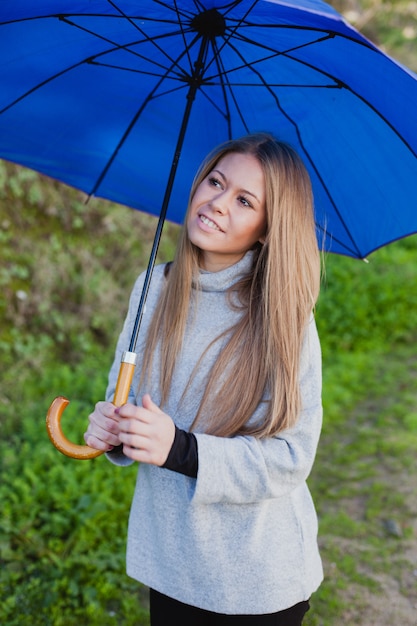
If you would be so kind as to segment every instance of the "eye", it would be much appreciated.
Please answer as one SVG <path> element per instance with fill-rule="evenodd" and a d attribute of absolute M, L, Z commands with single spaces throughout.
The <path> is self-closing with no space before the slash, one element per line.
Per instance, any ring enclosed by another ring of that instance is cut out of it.
<path fill-rule="evenodd" d="M 209 185 L 220 188 L 222 188 L 222 184 L 218 177 L 213 176 L 209 176 L 208 179 Z"/>
<path fill-rule="evenodd" d="M 246 196 L 240 195 L 238 198 L 238 202 L 242 204 L 244 206 L 249 208 L 253 208 L 253 204 L 250 201 Z"/>

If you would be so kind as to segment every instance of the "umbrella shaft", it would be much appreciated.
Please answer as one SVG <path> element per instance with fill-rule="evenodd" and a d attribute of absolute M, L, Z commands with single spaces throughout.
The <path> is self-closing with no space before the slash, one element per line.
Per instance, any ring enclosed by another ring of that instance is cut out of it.
<path fill-rule="evenodd" d="M 137 341 L 150 284 L 165 220 L 171 195 L 176 173 L 191 112 L 193 103 L 201 82 L 202 71 L 204 66 L 203 61 L 209 42 L 209 38 L 203 36 L 201 44 L 198 58 L 195 64 L 186 98 L 186 105 L 171 167 L 153 243 L 142 290 L 141 296 L 128 350 L 130 352 L 135 353 Z"/>

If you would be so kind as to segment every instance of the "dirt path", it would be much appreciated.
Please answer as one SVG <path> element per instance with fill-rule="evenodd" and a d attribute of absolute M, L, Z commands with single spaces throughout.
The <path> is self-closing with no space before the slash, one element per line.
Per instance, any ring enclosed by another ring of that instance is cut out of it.
<path fill-rule="evenodd" d="M 378 587 L 375 591 L 370 590 L 367 586 L 356 584 L 349 585 L 344 595 L 344 599 L 349 604 L 350 608 L 344 612 L 340 623 L 346 626 L 417 626 L 417 475 L 403 474 L 396 482 L 396 487 L 404 493 L 408 513 L 409 525 L 405 530 L 407 538 L 402 535 L 396 538 L 396 534 L 402 531 L 395 525 L 387 529 L 387 540 L 398 541 L 398 549 L 396 554 L 392 559 L 392 568 L 388 571 L 382 572 L 370 562 L 361 565 L 362 572 L 366 577 L 374 580 Z M 362 542 L 358 540 L 346 540 L 345 550 L 352 554 L 359 554 L 362 548 Z M 378 560 L 379 555 L 375 554 L 375 564 Z M 391 531 L 393 537 L 388 537 Z"/>

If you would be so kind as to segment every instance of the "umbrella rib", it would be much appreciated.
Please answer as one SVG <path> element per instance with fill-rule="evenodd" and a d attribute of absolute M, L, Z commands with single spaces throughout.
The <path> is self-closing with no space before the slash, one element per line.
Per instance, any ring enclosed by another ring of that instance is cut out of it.
<path fill-rule="evenodd" d="M 336 237 L 332 234 L 328 238 L 340 245 L 340 247 L 346 250 L 346 255 L 349 256 L 353 255 L 357 258 L 362 259 L 366 257 L 369 252 L 364 254 L 360 251 L 356 245 L 352 248 L 348 247 L 345 242 Z M 322 232 L 326 237 L 328 234 L 325 227 L 320 224 L 316 223 L 316 229 Z M 346 231 L 351 239 L 352 241 L 349 231 Z M 330 252 L 330 247 L 328 247 L 328 248 Z"/>
<path fill-rule="evenodd" d="M 163 72 L 151 71 L 146 70 L 120 66 L 115 64 L 102 62 L 96 62 L 95 59 L 87 62 L 97 67 L 113 69 L 122 72 L 128 72 L 143 76 L 152 76 L 156 78 L 165 79 L 167 76 L 167 67 L 159 66 Z M 178 76 L 169 76 L 170 80 L 175 80 L 180 82 L 186 85 L 188 78 L 185 76 L 176 75 Z"/>
<path fill-rule="evenodd" d="M 228 79 L 228 73 L 225 71 L 220 69 L 220 56 L 217 62 L 219 69 L 219 78 L 224 79 L 220 81 L 223 93 L 226 106 L 228 111 L 230 111 L 227 96 L 227 91 L 228 90 L 238 113 L 242 123 L 247 133 L 249 132 L 249 128 L 247 125 L 238 102 L 236 98 L 231 85 Z M 231 138 L 231 131 L 229 125 L 229 135 Z M 229 114 L 228 119 L 231 118 Z M 227 90 L 226 89 L 226 83 L 227 85 Z"/>
<path fill-rule="evenodd" d="M 221 51 L 228 44 L 242 60 L 242 64 L 227 70 L 223 71 L 229 73 L 236 72 L 242 69 L 252 68 L 256 65 L 273 59 L 280 56 L 288 58 L 297 63 L 304 64 L 318 73 L 318 74 L 323 75 L 332 80 L 333 84 L 327 84 L 323 85 L 317 84 L 310 84 L 306 85 L 291 83 L 286 84 L 280 83 L 267 83 L 273 87 L 281 87 L 330 88 L 340 88 L 344 85 L 331 75 L 290 55 L 289 52 L 294 52 L 303 48 L 309 46 L 334 38 L 334 34 L 327 34 L 325 36 L 310 42 L 282 51 L 259 43 L 244 37 L 240 36 L 240 40 L 272 53 L 255 60 L 251 62 L 245 61 L 241 54 L 237 52 L 234 44 L 230 43 L 231 34 L 218 50 L 219 55 Z M 259 83 L 252 84 L 239 82 L 238 84 L 242 86 L 258 86 Z M 206 78 L 206 83 L 215 78 L 216 74 Z M 214 63 L 214 58 L 213 58 L 207 67 Z"/>
<path fill-rule="evenodd" d="M 179 11 L 177 0 L 175 0 L 174 5 L 178 24 L 180 29 L 182 41 L 183 41 L 184 49 L 188 57 L 189 67 L 192 67 L 192 61 L 189 52 L 189 48 L 186 42 L 185 31 L 182 20 L 179 17 L 181 12 Z M 172 8 L 164 2 L 161 2 L 158 0 L 157 3 L 160 4 L 166 8 Z"/>
<path fill-rule="evenodd" d="M 231 120 L 230 109 L 227 97 L 225 86 L 223 81 L 221 79 L 221 87 L 224 103 L 225 109 L 224 116 L 227 122 L 228 134 L 228 138 L 230 139 L 232 135 L 231 126 Z M 225 75 L 224 70 L 221 69 L 221 57 L 217 48 L 215 39 L 212 44 L 214 51 L 214 56 L 216 60 L 216 64 L 218 69 L 219 77 L 223 77 Z M 213 105 L 212 99 L 209 98 L 209 100 Z M 217 109 L 221 111 L 220 107 L 216 107 Z M 202 94 L 205 91 L 201 90 Z"/>
<path fill-rule="evenodd" d="M 87 62 L 86 60 L 83 60 L 71 66 L 70 66 L 59 72 L 49 77 L 21 95 L 13 101 L 9 103 L 2 109 L 0 109 L 0 115 L 4 113 L 15 105 L 46 85 L 68 72 L 77 68 Z M 95 65 L 98 67 L 106 67 L 115 69 L 119 71 L 126 71 L 135 72 L 141 75 L 147 75 L 156 77 L 161 79 L 158 85 L 159 86 L 166 77 L 167 71 L 163 74 L 154 73 L 154 72 L 139 71 L 132 69 L 104 63 L 98 63 L 94 61 L 88 61 L 88 64 Z M 180 86 L 165 91 L 160 94 L 162 96 L 182 89 L 187 86 L 187 81 L 182 77 L 177 76 L 177 80 L 181 82 Z"/>
<path fill-rule="evenodd" d="M 279 56 L 287 57 L 296 60 L 291 57 L 290 53 L 334 38 L 335 34 L 326 32 L 324 36 L 309 42 L 304 43 L 285 50 L 278 50 L 275 48 L 262 44 L 239 33 L 238 35 L 234 35 L 234 30 L 231 30 L 231 32 L 225 40 L 221 47 L 219 49 L 219 54 L 225 46 L 230 45 L 230 41 L 235 39 L 250 45 L 271 53 L 268 55 L 256 60 L 248 65 L 253 65 L 264 62 L 268 60 L 271 60 Z M 234 72 L 245 67 L 248 64 L 244 62 L 241 66 L 234 68 Z M 276 28 L 281 29 L 288 28 L 287 26 L 277 26 Z M 297 28 L 297 30 L 305 30 L 311 31 L 311 29 L 307 29 Z M 317 32 L 323 33 L 325 31 L 317 29 Z M 314 65 L 312 69 L 316 69 Z"/>
<path fill-rule="evenodd" d="M 135 40 L 124 44 L 120 44 L 92 30 L 80 25 L 64 16 L 58 18 L 71 26 L 89 34 L 107 43 L 111 44 L 113 48 L 109 49 L 90 57 L 86 61 L 93 63 L 94 60 L 119 50 L 123 50 L 127 53 L 146 61 L 166 71 L 167 68 L 148 56 L 145 56 L 130 48 L 133 46 L 147 42 L 156 47 L 168 60 L 170 64 L 169 71 L 173 71 L 174 66 L 178 67 L 179 74 L 186 77 L 187 73 L 177 63 L 189 52 L 185 50 L 181 53 L 176 60 L 169 56 L 163 48 L 157 44 L 157 40 L 164 40 L 169 37 L 174 37 L 178 35 L 177 31 L 173 31 L 161 35 L 150 37 L 141 29 L 136 25 L 133 26 L 140 32 L 143 37 L 142 41 Z M 190 48 L 195 44 L 198 39 L 198 34 L 190 44 Z M 128 22 L 132 24 L 132 20 L 128 18 Z M 100 65 L 100 63 L 95 64 Z"/>
<path fill-rule="evenodd" d="M 5 26 L 10 24 L 44 20 L 53 18 L 54 19 L 58 18 L 64 21 L 69 17 L 81 17 L 79 18 L 89 17 L 107 19 L 111 20 L 118 19 L 122 20 L 128 17 L 120 15 L 120 16 L 101 13 L 91 13 L 87 12 L 79 13 L 73 12 L 71 13 L 50 13 L 42 15 L 37 15 L 29 17 L 23 17 L 16 19 L 0 22 L 0 27 Z M 140 20 L 154 23 L 155 19 L 142 15 L 139 15 L 135 18 Z M 164 19 L 158 19 L 158 23 L 164 23 L 173 24 L 172 20 Z M 135 26 L 134 21 L 131 25 Z"/>
<path fill-rule="evenodd" d="M 127 127 L 121 138 L 114 149 L 110 157 L 107 161 L 105 166 L 97 179 L 89 195 L 95 195 L 97 191 L 115 159 L 121 147 L 129 135 L 131 130 L 134 126 L 149 102 L 155 97 L 155 93 L 164 79 L 163 76 L 144 100 Z"/>
<path fill-rule="evenodd" d="M 33 87 L 17 98 L 13 101 L 9 103 L 2 109 L 0 109 L 0 115 L 4 113 L 13 106 L 43 87 L 57 78 L 78 67 L 84 64 L 86 60 L 82 60 L 50 76 Z"/>

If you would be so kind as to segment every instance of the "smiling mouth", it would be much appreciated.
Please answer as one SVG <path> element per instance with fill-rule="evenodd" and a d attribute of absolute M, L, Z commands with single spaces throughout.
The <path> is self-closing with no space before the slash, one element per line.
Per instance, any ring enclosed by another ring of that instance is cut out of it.
<path fill-rule="evenodd" d="M 203 214 L 200 214 L 199 217 L 200 220 L 207 226 L 213 229 L 218 231 L 223 232 L 221 228 L 214 222 Z"/>

